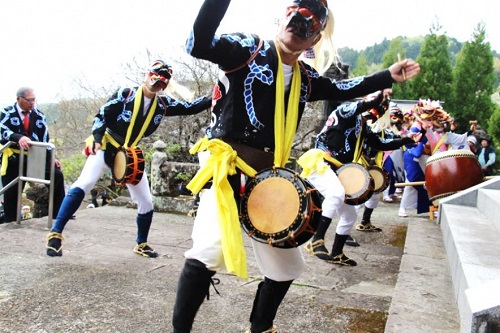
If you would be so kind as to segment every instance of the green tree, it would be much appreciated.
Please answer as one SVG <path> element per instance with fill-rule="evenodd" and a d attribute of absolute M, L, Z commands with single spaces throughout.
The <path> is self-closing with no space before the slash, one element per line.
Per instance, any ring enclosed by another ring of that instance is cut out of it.
<path fill-rule="evenodd" d="M 438 34 L 441 29 L 438 23 L 434 23 L 430 29 L 430 34 L 426 36 L 419 55 L 416 60 L 420 64 L 421 70 L 420 74 L 411 82 L 413 95 L 413 99 L 429 99 L 449 102 L 452 96 L 451 92 L 452 78 L 452 68 L 450 58 L 448 51 L 448 38 L 444 35 Z"/>
<path fill-rule="evenodd" d="M 406 52 L 402 43 L 402 39 L 403 38 L 399 37 L 392 40 L 390 44 L 389 48 L 384 54 L 383 59 L 382 68 L 387 68 L 397 61 L 400 56 L 403 60 L 406 56 Z M 409 99 L 412 97 L 411 90 L 410 81 L 400 84 L 393 85 L 393 92 L 392 99 Z"/>
<path fill-rule="evenodd" d="M 500 125 L 499 127 L 500 121 L 500 107 L 496 105 L 495 109 L 488 122 L 488 126 L 487 127 L 488 133 L 493 140 L 494 143 L 496 144 L 500 143 Z M 497 157 L 500 157 L 500 151 L 499 153 L 497 149 Z"/>
<path fill-rule="evenodd" d="M 369 74 L 368 73 L 368 64 L 366 56 L 364 53 L 362 53 L 358 56 L 357 61 L 355 68 L 352 72 L 352 76 L 355 77 L 365 75 Z"/>
<path fill-rule="evenodd" d="M 473 32 L 472 41 L 464 43 L 463 47 L 457 57 L 457 63 L 454 69 L 453 92 L 454 96 L 453 111 L 453 115 L 458 123 L 462 131 L 467 128 L 469 120 L 476 120 L 481 124 L 485 125 L 492 115 L 494 110 L 494 105 L 491 98 L 494 88 L 495 76 L 494 78 L 493 57 L 490 45 L 485 39 L 486 33 L 484 24 L 479 23 Z"/>

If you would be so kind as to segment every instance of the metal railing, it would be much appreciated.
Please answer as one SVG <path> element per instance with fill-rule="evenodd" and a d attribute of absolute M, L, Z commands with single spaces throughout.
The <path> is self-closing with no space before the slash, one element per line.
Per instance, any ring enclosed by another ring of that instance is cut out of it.
<path fill-rule="evenodd" d="M 23 182 L 30 182 L 41 183 L 49 186 L 49 194 L 48 221 L 47 226 L 50 230 L 52 226 L 54 187 L 55 161 L 55 145 L 51 143 L 37 142 L 32 141 L 26 155 L 28 159 L 27 164 L 26 176 L 24 176 L 24 164 L 25 152 L 23 148 L 20 148 L 19 161 L 19 176 L 4 186 L 0 191 L 0 196 L 11 187 L 17 185 L 18 187 L 17 209 L 16 220 L 17 224 L 20 224 L 21 220 Z M 49 180 L 47 180 L 45 176 L 46 172 L 46 160 L 47 148 L 50 148 L 52 152 L 51 154 L 50 171 Z M 0 148 L 0 153 L 11 146 L 14 142 L 10 141 Z"/>

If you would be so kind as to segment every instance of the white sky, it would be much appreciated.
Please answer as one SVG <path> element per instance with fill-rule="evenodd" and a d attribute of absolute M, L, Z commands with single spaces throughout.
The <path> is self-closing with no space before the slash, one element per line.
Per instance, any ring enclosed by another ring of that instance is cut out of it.
<path fill-rule="evenodd" d="M 22 0 L 18 1 L 0 0 L 0 107 L 15 103 L 15 93 L 20 86 L 30 86 L 34 88 L 40 102 L 56 101 L 71 94 L 74 88 L 71 83 L 74 78 L 84 76 L 87 81 L 97 85 L 108 86 L 114 81 L 119 81 L 123 73 L 122 65 L 135 57 L 146 61 L 145 53 L 147 49 L 154 55 L 159 54 L 166 60 L 173 58 L 170 54 L 175 47 L 182 47 L 203 0 L 148 0 L 144 1 L 130 0 Z M 487 39 L 495 51 L 500 52 L 500 0 L 398 0 L 353 0 L 349 1 L 329 0 L 335 19 L 335 43 L 337 47 L 348 47 L 359 49 L 399 36 L 413 37 L 427 34 L 432 24 L 438 20 L 444 33 L 463 42 L 470 40 L 475 27 L 480 22 L 486 23 Z M 272 23 L 283 14 L 283 0 L 233 0 L 218 32 L 233 32 L 238 31 L 258 33 L 265 38 L 272 38 L 277 27 Z"/>

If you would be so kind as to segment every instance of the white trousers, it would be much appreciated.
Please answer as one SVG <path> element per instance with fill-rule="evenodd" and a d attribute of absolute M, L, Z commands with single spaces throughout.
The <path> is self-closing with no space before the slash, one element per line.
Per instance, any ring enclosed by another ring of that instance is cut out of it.
<path fill-rule="evenodd" d="M 92 190 L 97 182 L 106 171 L 110 170 L 104 160 L 104 151 L 99 149 L 95 155 L 89 155 L 86 160 L 85 164 L 78 179 L 72 184 L 71 188 L 77 187 L 82 189 L 87 194 Z M 141 181 L 135 185 L 128 184 L 126 185 L 132 200 L 138 205 L 138 214 L 144 214 L 153 210 L 153 203 L 146 172 L 144 171 Z"/>
<path fill-rule="evenodd" d="M 361 205 L 356 206 L 348 205 L 344 202 L 345 198 L 345 190 L 335 172 L 329 167 L 322 175 L 313 170 L 307 178 L 314 187 L 325 197 L 322 206 L 323 211 L 322 215 L 329 218 L 332 218 L 336 211 L 339 215 L 339 221 L 335 232 L 340 235 L 349 235 L 351 230 L 357 219 L 357 215 Z"/>
<path fill-rule="evenodd" d="M 224 259 L 222 251 L 220 231 L 217 208 L 218 206 L 216 199 L 214 187 L 207 190 L 200 197 L 200 202 L 194 224 L 192 233 L 193 247 L 184 253 L 187 259 L 195 259 L 204 263 L 209 270 L 215 271 L 225 269 Z M 300 248 L 294 248 L 286 249 L 273 247 L 267 244 L 261 243 L 252 239 L 251 241 L 253 248 L 257 264 L 262 274 L 270 279 L 280 282 L 294 280 L 298 278 L 304 272 L 305 264 Z M 245 233 L 242 237 L 246 237 Z"/>

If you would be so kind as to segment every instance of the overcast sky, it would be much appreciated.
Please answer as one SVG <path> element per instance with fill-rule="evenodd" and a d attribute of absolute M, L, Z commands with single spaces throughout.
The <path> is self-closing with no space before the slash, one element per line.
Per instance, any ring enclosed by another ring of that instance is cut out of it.
<path fill-rule="evenodd" d="M 120 0 L 26 0 L 16 1 L 0 0 L 0 107 L 14 103 L 16 90 L 21 86 L 33 86 L 40 102 L 54 101 L 72 95 L 74 88 L 71 83 L 75 77 L 84 76 L 88 82 L 106 86 L 123 76 L 123 64 L 135 58 L 146 60 L 146 50 L 159 54 L 168 61 L 174 50 L 181 47 L 188 35 L 202 0 L 148 0 L 144 1 Z M 470 40 L 475 27 L 481 22 L 485 23 L 489 41 L 493 49 L 500 53 L 500 1 L 496 0 L 420 0 L 416 1 L 398 0 L 353 0 L 349 1 L 329 0 L 335 19 L 335 33 L 334 41 L 337 47 L 348 47 L 359 49 L 399 36 L 413 37 L 426 35 L 434 21 L 438 20 L 444 34 L 464 42 Z M 231 32 L 238 31 L 258 33 L 265 38 L 272 38 L 276 30 L 274 21 L 282 16 L 284 0 L 233 0 L 218 32 Z"/>

